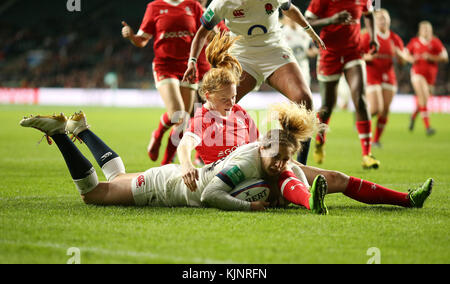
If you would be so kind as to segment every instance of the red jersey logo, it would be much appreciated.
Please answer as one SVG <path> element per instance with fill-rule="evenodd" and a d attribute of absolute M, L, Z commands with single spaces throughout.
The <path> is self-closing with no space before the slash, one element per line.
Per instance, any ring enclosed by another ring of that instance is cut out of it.
<path fill-rule="evenodd" d="M 140 187 L 145 185 L 145 179 L 144 175 L 140 175 L 136 180 L 136 188 L 140 188 Z"/>

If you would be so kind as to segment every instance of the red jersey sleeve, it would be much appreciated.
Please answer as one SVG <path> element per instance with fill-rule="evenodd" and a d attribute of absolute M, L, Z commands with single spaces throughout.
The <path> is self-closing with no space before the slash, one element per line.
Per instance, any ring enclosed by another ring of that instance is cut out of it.
<path fill-rule="evenodd" d="M 445 48 L 440 39 L 439 39 L 435 37 L 432 41 L 432 46 L 431 51 L 434 55 L 438 55 L 442 53 Z"/>
<path fill-rule="evenodd" d="M 202 139 L 203 133 L 205 126 L 203 123 L 202 115 L 203 113 L 202 108 L 198 108 L 194 116 L 190 120 L 188 128 L 186 129 L 186 133 L 191 133 L 193 138 L 199 143 L 203 140 Z"/>
<path fill-rule="evenodd" d="M 392 39 L 394 43 L 395 46 L 401 50 L 405 49 L 404 48 L 404 44 L 402 39 L 395 33 L 394 34 L 391 30 L 392 35 Z"/>
<path fill-rule="evenodd" d="M 204 11 L 203 8 L 199 2 L 195 1 L 195 12 L 196 26 L 198 30 L 201 26 L 202 25 L 200 19 L 202 16 Z"/>
<path fill-rule="evenodd" d="M 372 5 L 373 0 L 366 0 L 364 1 L 365 5 L 363 7 L 363 11 L 362 9 L 363 14 L 365 14 L 369 12 L 373 12 L 374 8 L 373 7 L 373 3 Z"/>
<path fill-rule="evenodd" d="M 147 4 L 147 8 L 143 19 L 141 24 L 140 29 L 141 30 L 146 33 L 150 35 L 154 35 L 155 33 L 155 25 L 153 13 L 153 7 L 151 4 L 154 2 Z"/>
<path fill-rule="evenodd" d="M 413 55 L 414 53 L 414 43 L 415 39 L 414 38 L 410 40 L 406 47 L 406 48 L 410 53 L 411 54 Z"/>
<path fill-rule="evenodd" d="M 323 18 L 328 5 L 328 0 L 311 0 L 311 1 L 307 9 L 307 13 L 310 17 L 312 13 L 312 15 L 318 18 Z"/>
<path fill-rule="evenodd" d="M 245 118 L 245 122 L 248 129 L 248 135 L 249 139 L 248 143 L 256 142 L 259 137 L 259 131 L 256 124 L 249 114 L 240 106 L 238 105 L 236 105 L 238 110 L 240 111 L 244 114 Z"/>

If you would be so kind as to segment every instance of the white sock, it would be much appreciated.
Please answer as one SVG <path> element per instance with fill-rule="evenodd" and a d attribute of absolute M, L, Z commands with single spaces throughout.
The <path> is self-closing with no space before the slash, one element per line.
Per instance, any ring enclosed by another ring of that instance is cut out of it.
<path fill-rule="evenodd" d="M 125 174 L 125 167 L 121 158 L 117 157 L 107 162 L 103 165 L 102 170 L 107 180 L 110 181 L 114 179 L 117 175 L 121 174 Z"/>
<path fill-rule="evenodd" d="M 89 172 L 88 176 L 82 179 L 77 180 L 73 180 L 75 184 L 75 185 L 80 193 L 82 195 L 86 194 L 92 191 L 99 183 L 97 174 L 94 168 L 92 167 Z"/>

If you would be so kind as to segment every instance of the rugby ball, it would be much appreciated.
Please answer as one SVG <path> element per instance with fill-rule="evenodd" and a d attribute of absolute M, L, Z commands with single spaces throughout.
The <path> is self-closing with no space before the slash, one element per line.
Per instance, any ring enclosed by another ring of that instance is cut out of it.
<path fill-rule="evenodd" d="M 266 201 L 269 195 L 270 189 L 269 185 L 265 181 L 261 179 L 249 179 L 242 182 L 235 187 L 230 193 L 230 195 L 236 198 L 250 202 L 259 201 Z"/>

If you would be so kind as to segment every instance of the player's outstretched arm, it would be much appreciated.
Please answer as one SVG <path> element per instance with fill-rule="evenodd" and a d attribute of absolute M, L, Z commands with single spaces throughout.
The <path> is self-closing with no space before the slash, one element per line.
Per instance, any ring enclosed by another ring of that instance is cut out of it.
<path fill-rule="evenodd" d="M 150 40 L 152 36 L 136 35 L 131 27 L 124 21 L 122 21 L 122 37 L 129 40 L 132 44 L 136 46 L 141 48 L 145 47 Z"/>
<path fill-rule="evenodd" d="M 370 36 L 370 41 L 369 45 L 370 49 L 369 53 L 371 54 L 375 54 L 377 53 L 379 49 L 379 45 L 376 34 L 377 34 L 376 29 L 374 13 L 373 12 L 369 12 L 365 14 L 364 15 L 364 20 L 367 31 Z"/>
<path fill-rule="evenodd" d="M 324 18 L 318 18 L 308 13 L 308 10 L 306 13 L 306 18 L 311 26 L 315 28 L 321 28 L 330 25 L 348 24 L 352 23 L 353 20 L 351 15 L 348 11 L 344 10 L 337 13 L 330 17 Z"/>
<path fill-rule="evenodd" d="M 231 190 L 229 186 L 216 176 L 211 181 L 206 187 L 203 192 L 201 196 L 201 202 L 209 207 L 232 211 L 260 211 L 265 210 L 265 206 L 269 206 L 268 202 L 261 201 L 251 202 L 246 201 L 235 198 L 228 193 L 225 189 L 229 189 Z"/>
<path fill-rule="evenodd" d="M 308 22 L 305 18 L 301 12 L 295 5 L 291 5 L 289 9 L 285 11 L 286 10 L 282 10 L 282 13 L 286 16 L 290 18 L 295 22 L 301 26 L 306 31 L 317 46 L 323 49 L 326 49 L 325 45 L 323 42 Z"/>
<path fill-rule="evenodd" d="M 191 154 L 192 152 L 198 144 L 196 140 L 189 135 L 184 135 L 180 142 L 179 146 L 177 148 L 177 152 L 181 167 L 182 173 L 182 177 L 184 182 L 190 191 L 194 192 L 197 188 L 196 182 L 199 178 L 198 170 L 196 169 L 191 160 Z"/>
<path fill-rule="evenodd" d="M 197 66 L 196 68 L 197 59 L 199 56 L 207 40 L 208 36 L 208 35 L 212 32 L 208 30 L 202 25 L 197 32 L 194 38 L 192 43 L 190 52 L 190 56 L 187 69 L 183 77 L 182 81 L 188 81 L 194 83 L 196 78 L 196 74 Z"/>

